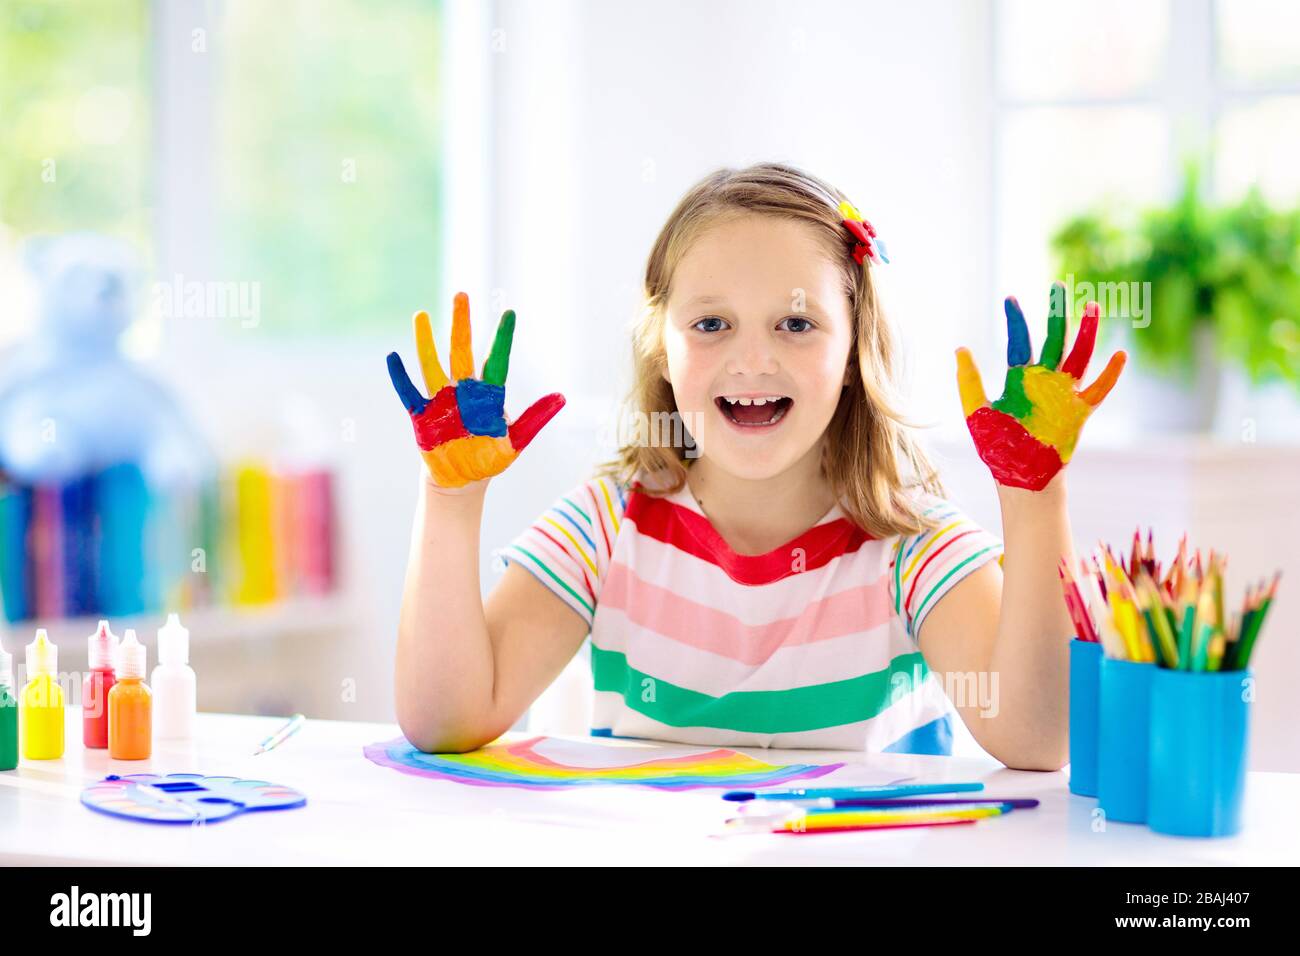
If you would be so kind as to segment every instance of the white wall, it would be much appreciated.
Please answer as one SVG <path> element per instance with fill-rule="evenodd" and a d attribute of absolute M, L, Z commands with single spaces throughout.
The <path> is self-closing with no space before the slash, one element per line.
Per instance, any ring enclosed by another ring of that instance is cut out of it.
<path fill-rule="evenodd" d="M 485 540 L 503 540 L 576 480 L 601 450 L 595 435 L 627 385 L 630 360 L 629 324 L 638 306 L 645 259 L 660 227 L 686 188 L 719 166 L 774 160 L 798 164 L 839 186 L 880 230 L 894 260 L 883 272 L 882 293 L 904 343 L 916 419 L 961 428 L 953 383 L 952 348 L 982 337 L 999 313 L 990 287 L 988 168 L 990 100 L 985 3 L 930 2 L 917 4 L 736 2 L 584 3 L 501 2 L 494 26 L 496 258 L 493 283 L 519 312 L 520 326 L 511 383 L 512 405 L 558 387 L 571 402 L 550 427 L 550 449 L 530 449 L 495 489 L 485 521 Z M 557 691 L 539 703 L 540 726 L 561 726 L 574 712 L 572 697 L 591 682 L 577 661 Z"/>
<path fill-rule="evenodd" d="M 799 164 L 840 186 L 879 228 L 895 260 L 884 274 L 885 295 L 902 334 L 913 344 L 923 336 L 928 348 L 914 355 L 918 414 L 931 418 L 950 410 L 951 350 L 973 324 L 997 317 L 988 280 L 988 73 L 983 3 L 806 3 L 754 2 L 570 3 L 502 3 L 498 20 L 506 50 L 495 55 L 499 280 L 520 309 L 521 323 L 543 317 L 552 340 L 549 363 L 581 374 L 566 375 L 570 396 L 585 410 L 609 401 L 628 362 L 627 323 L 636 307 L 642 269 L 654 237 L 679 197 L 691 184 L 717 167 L 773 159 Z"/>

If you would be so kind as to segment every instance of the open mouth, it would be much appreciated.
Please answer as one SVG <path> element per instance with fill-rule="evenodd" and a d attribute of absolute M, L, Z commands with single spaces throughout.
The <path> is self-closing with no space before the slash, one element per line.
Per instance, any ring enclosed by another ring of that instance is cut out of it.
<path fill-rule="evenodd" d="M 738 397 L 720 396 L 715 399 L 715 403 L 725 417 L 738 425 L 746 427 L 770 427 L 778 423 L 793 404 L 791 397 L 772 395 L 759 397 Z"/>

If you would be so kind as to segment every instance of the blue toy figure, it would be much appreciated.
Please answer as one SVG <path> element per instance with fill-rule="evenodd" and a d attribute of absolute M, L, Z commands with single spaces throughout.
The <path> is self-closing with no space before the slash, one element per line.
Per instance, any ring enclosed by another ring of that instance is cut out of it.
<path fill-rule="evenodd" d="M 139 277 L 132 250 L 120 241 L 87 233 L 30 241 L 26 259 L 40 290 L 41 316 L 36 333 L 17 347 L 0 371 L 0 573 L 6 617 L 14 621 L 50 611 L 37 606 L 32 557 L 35 495 L 50 494 L 57 502 L 59 544 L 57 552 L 61 615 L 130 615 L 160 606 L 164 581 L 178 562 L 188 563 L 188 545 L 182 554 L 155 554 L 154 537 L 161 529 L 151 517 L 170 494 L 200 487 L 216 474 L 211 454 L 171 393 L 122 353 L 118 343 L 133 317 L 133 288 Z"/>

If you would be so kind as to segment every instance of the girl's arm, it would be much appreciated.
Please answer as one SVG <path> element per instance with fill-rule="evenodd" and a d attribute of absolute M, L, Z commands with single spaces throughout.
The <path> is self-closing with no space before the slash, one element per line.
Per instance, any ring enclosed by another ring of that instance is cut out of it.
<path fill-rule="evenodd" d="M 928 665 L 943 682 L 966 726 L 985 750 L 1012 769 L 1058 770 L 1068 761 L 1068 642 L 1074 631 L 1061 597 L 1055 558 L 1063 555 L 1073 562 L 1073 549 L 1066 505 L 1066 486 L 1062 470 L 1039 492 L 998 485 L 1005 550 L 1002 568 L 992 560 L 961 581 L 939 600 L 924 620 L 917 640 Z"/>
<path fill-rule="evenodd" d="M 585 621 L 521 567 L 511 563 L 486 602 L 480 597 L 479 544 L 486 480 L 477 481 L 460 489 L 443 489 L 423 474 L 398 629 L 396 664 L 396 705 L 398 722 L 408 741 L 425 752 L 462 752 L 482 746 L 510 728 L 559 673 L 578 650 L 588 631 Z"/>
<path fill-rule="evenodd" d="M 1063 474 L 1086 420 L 1114 386 L 1126 361 L 1125 352 L 1116 352 L 1093 384 L 1080 389 L 1093 350 L 1100 315 L 1096 303 L 1087 303 L 1072 350 L 1063 358 L 1066 338 L 1065 289 L 1058 282 L 1051 292 L 1047 337 L 1038 361 L 1033 363 L 1028 326 L 1014 297 L 1006 300 L 1008 370 L 1002 395 L 994 403 L 988 400 L 969 351 L 957 350 L 958 382 L 964 416 L 978 452 L 995 479 L 1003 518 L 1004 568 L 988 563 L 952 588 L 922 622 L 922 653 L 946 681 L 952 697 L 961 697 L 972 684 L 988 693 L 986 702 L 953 700 L 974 737 L 994 756 L 1015 768 L 1057 770 L 1068 761 L 1068 639 L 1073 631 L 1061 594 L 1056 565 L 1063 557 L 1074 564 Z"/>
<path fill-rule="evenodd" d="M 426 470 L 422 478 L 400 619 L 396 663 L 396 703 L 399 726 L 414 745 L 427 752 L 471 750 L 495 738 L 510 727 L 572 657 L 586 632 L 586 622 L 522 570 L 510 569 L 485 606 L 481 596 L 478 569 L 482 509 L 488 479 L 504 471 L 565 403 L 559 393 L 543 396 L 511 423 L 504 416 L 504 396 L 515 323 L 513 311 L 504 312 L 479 379 L 474 376 L 468 296 L 460 292 L 454 299 L 449 373 L 437 355 L 428 314 L 418 312 L 413 320 L 420 370 L 428 392 L 427 398 L 413 385 L 398 354 L 388 355 L 388 370 L 396 391 L 411 420 Z"/>

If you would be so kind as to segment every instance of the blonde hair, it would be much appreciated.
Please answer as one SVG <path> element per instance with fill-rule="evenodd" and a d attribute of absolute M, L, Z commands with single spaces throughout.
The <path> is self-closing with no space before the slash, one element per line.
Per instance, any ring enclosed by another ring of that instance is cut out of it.
<path fill-rule="evenodd" d="M 838 205 L 846 198 L 837 190 L 806 172 L 782 164 L 764 163 L 741 169 L 720 169 L 699 182 L 682 199 L 661 230 L 647 261 L 644 284 L 644 305 L 633 331 L 634 377 L 627 403 L 632 411 L 648 416 L 678 412 L 672 388 L 661 374 L 666 364 L 662 329 L 674 271 L 687 249 L 703 230 L 721 220 L 743 214 L 770 215 L 810 225 L 841 269 L 854 321 L 847 385 L 823 437 L 822 470 L 847 516 L 862 529 L 877 538 L 919 533 L 934 526 L 911 491 L 919 489 L 943 496 L 943 488 L 934 469 L 910 433 L 910 426 L 894 407 L 894 337 L 877 301 L 869 265 L 858 265 L 853 258 L 854 239 L 843 225 Z M 688 464 L 685 448 L 636 442 L 622 446 L 616 458 L 599 467 L 598 473 L 631 484 L 641 472 L 657 475 L 654 490 L 640 483 L 640 490 L 655 495 L 676 493 L 685 484 Z"/>

